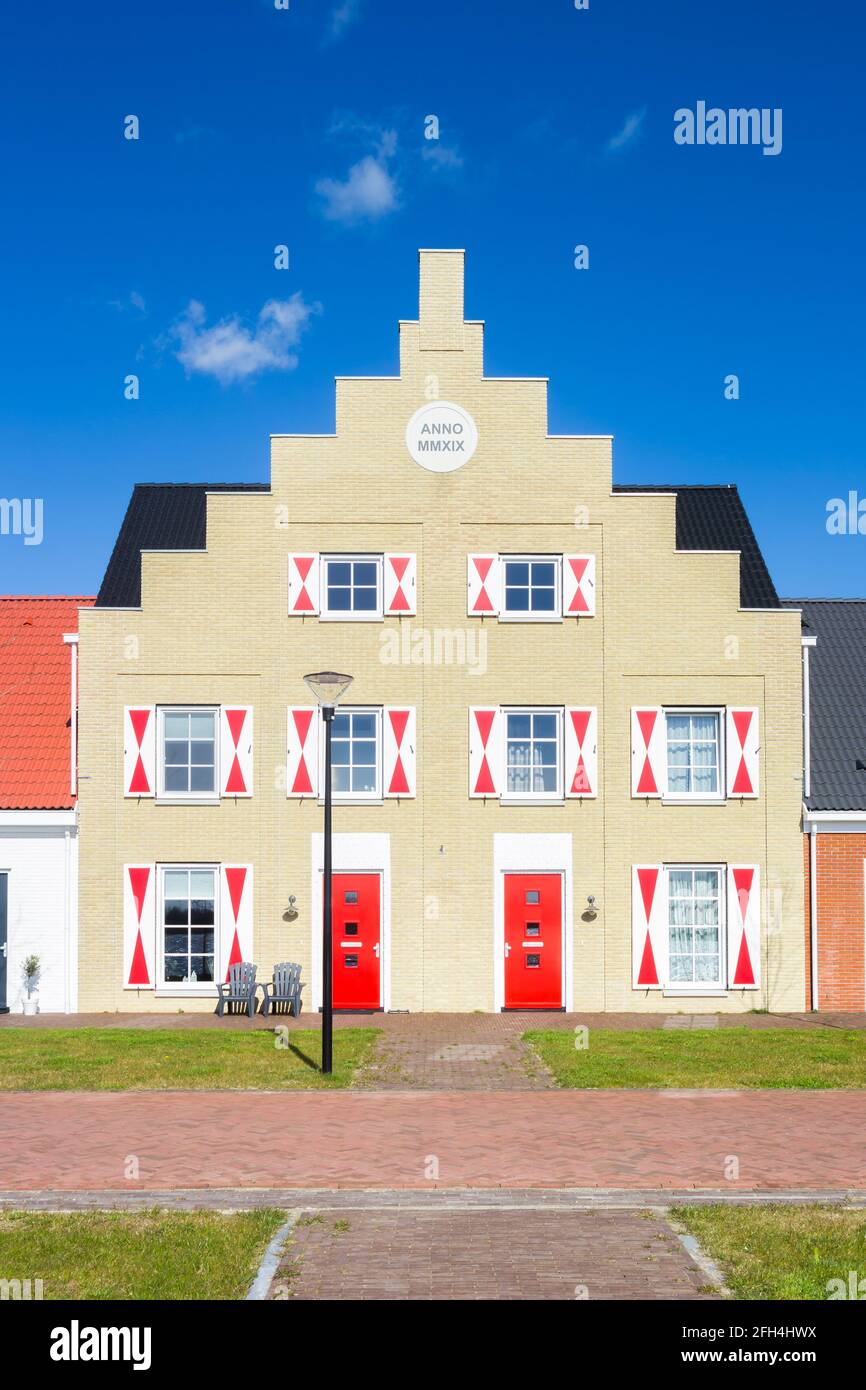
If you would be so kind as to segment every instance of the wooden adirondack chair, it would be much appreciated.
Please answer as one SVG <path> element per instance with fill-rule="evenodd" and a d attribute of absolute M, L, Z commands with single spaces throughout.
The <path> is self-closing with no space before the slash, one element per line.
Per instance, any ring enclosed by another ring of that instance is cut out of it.
<path fill-rule="evenodd" d="M 300 981 L 301 965 L 284 961 L 284 963 L 275 964 L 271 983 L 262 982 L 263 997 L 261 1011 L 263 1016 L 267 1016 L 272 1006 L 275 1012 L 289 1012 L 295 1017 L 300 1016 L 302 1007 L 301 994 L 304 987 Z"/>
<path fill-rule="evenodd" d="M 251 1019 L 255 1015 L 257 1003 L 256 993 L 257 989 L 256 979 L 257 965 L 247 962 L 230 965 L 228 982 L 218 983 L 218 1001 L 215 1012 L 219 1017 L 223 1016 L 227 1004 L 231 1013 L 246 1011 Z"/>

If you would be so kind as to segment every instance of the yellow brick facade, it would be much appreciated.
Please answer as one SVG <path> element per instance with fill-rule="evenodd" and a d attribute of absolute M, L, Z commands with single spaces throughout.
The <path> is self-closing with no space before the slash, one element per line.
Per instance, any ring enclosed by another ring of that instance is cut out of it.
<path fill-rule="evenodd" d="M 264 976 L 276 960 L 297 959 L 309 981 L 313 933 L 311 837 L 322 830 L 319 804 L 286 798 L 286 706 L 310 704 L 302 673 L 333 667 L 352 673 L 355 704 L 412 704 L 417 710 L 417 797 L 334 809 L 334 831 L 390 836 L 390 1004 L 394 1009 L 466 1011 L 494 1008 L 494 835 L 572 835 L 573 1008 L 612 1011 L 795 1009 L 805 1008 L 801 809 L 802 723 L 799 616 L 793 611 L 741 611 L 737 554 L 675 551 L 675 496 L 613 494 L 609 437 L 548 437 L 545 380 L 483 378 L 483 325 L 463 320 L 463 255 L 458 252 L 422 252 L 420 322 L 401 323 L 399 378 L 337 380 L 335 435 L 273 437 L 271 492 L 208 496 L 207 551 L 144 553 L 141 609 L 80 613 L 80 1006 L 82 1010 L 213 1008 L 212 1000 L 174 998 L 122 988 L 122 866 L 128 862 L 250 862 L 255 868 L 254 955 Z M 761 989 L 679 1001 L 632 987 L 631 865 L 679 861 L 759 864 L 762 878 Z M 233 702 L 255 707 L 254 797 L 213 806 L 174 806 L 122 796 L 123 705 Z M 468 706 L 525 704 L 597 706 L 600 792 L 595 800 L 514 807 L 468 797 Z M 754 705 L 760 712 L 760 797 L 692 807 L 631 798 L 631 705 L 680 704 Z M 468 552 L 593 553 L 597 558 L 597 616 L 551 624 L 481 622 L 465 615 Z M 305 551 L 415 552 L 418 566 L 417 616 L 374 623 L 328 622 L 287 615 L 287 555 Z M 415 409 L 437 395 L 469 410 L 478 427 L 478 449 L 468 464 L 448 474 L 425 471 L 408 454 L 403 432 Z M 383 661 L 383 635 L 409 625 L 414 634 L 457 629 L 486 636 L 486 665 Z M 588 893 L 601 902 L 596 920 L 584 920 Z M 297 897 L 297 920 L 283 919 L 290 893 Z"/>

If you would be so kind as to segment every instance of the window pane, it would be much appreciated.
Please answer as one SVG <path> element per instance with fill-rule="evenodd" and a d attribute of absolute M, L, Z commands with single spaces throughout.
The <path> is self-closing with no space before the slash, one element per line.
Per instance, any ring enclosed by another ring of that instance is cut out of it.
<path fill-rule="evenodd" d="M 328 590 L 328 610 L 341 612 L 350 610 L 350 590 L 347 588 L 335 588 L 329 585 Z"/>
<path fill-rule="evenodd" d="M 189 789 L 187 768 L 170 768 L 166 767 L 164 777 L 165 792 L 183 792 Z"/>
<path fill-rule="evenodd" d="M 352 781 L 353 783 L 353 790 L 357 792 L 373 792 L 375 789 L 375 767 L 356 767 L 353 771 Z"/>
<path fill-rule="evenodd" d="M 173 898 L 186 898 L 188 890 L 189 878 L 187 871 L 177 870 L 166 870 L 164 874 L 164 894 L 166 899 Z"/>
<path fill-rule="evenodd" d="M 552 588 L 554 584 L 555 572 L 555 567 L 553 562 L 546 561 L 534 563 L 532 571 L 532 583 L 534 587 L 539 586 Z"/>
<path fill-rule="evenodd" d="M 195 739 L 204 739 L 214 741 L 214 718 L 213 713 L 197 713 L 190 715 L 190 738 Z"/>
<path fill-rule="evenodd" d="M 718 930 L 713 928 L 704 928 L 695 930 L 695 949 L 697 953 L 714 955 L 718 954 L 719 945 L 718 938 Z"/>
<path fill-rule="evenodd" d="M 524 589 L 511 587 L 506 587 L 506 611 L 523 612 L 529 611 L 529 593 L 528 589 Z"/>
<path fill-rule="evenodd" d="M 199 870 L 190 872 L 190 889 L 192 897 L 201 898 L 214 898 L 214 872 L 210 870 Z"/>
<path fill-rule="evenodd" d="M 183 765 L 187 763 L 189 746 L 188 742 L 182 741 L 166 740 L 164 747 L 165 749 L 165 762 L 166 766 L 170 766 Z"/>
<path fill-rule="evenodd" d="M 195 974 L 198 982 L 212 982 L 214 977 L 213 974 L 213 956 L 194 955 L 191 959 L 191 969 Z"/>
<path fill-rule="evenodd" d="M 535 738 L 540 739 L 555 739 L 557 731 L 557 723 L 556 716 L 552 714 L 540 714 L 533 716 L 533 730 Z"/>
<path fill-rule="evenodd" d="M 165 954 L 181 952 L 185 952 L 187 948 L 187 932 L 170 929 L 166 929 L 164 936 L 164 950 Z"/>
<path fill-rule="evenodd" d="M 205 792 L 214 790 L 214 767 L 196 766 L 190 769 L 190 791 Z"/>
<path fill-rule="evenodd" d="M 354 591 L 354 611 L 365 612 L 375 612 L 377 609 L 377 593 L 376 589 L 361 588 Z"/>
<path fill-rule="evenodd" d="M 533 589 L 532 594 L 532 607 L 533 611 L 544 612 L 551 612 L 555 610 L 555 594 L 553 589 Z"/>
<path fill-rule="evenodd" d="M 351 563 L 342 561 L 330 561 L 327 566 L 328 586 L 340 586 L 348 588 L 351 582 Z"/>
<path fill-rule="evenodd" d="M 191 742 L 190 747 L 190 763 L 197 765 L 213 765 L 214 761 L 214 745 L 213 741 L 207 742 L 199 740 Z"/>
<path fill-rule="evenodd" d="M 200 929 L 190 931 L 190 950 L 196 954 L 214 954 L 214 929 Z"/>
<path fill-rule="evenodd" d="M 191 924 L 197 926 L 212 926 L 214 922 L 214 904 L 212 899 L 193 899 L 190 906 L 190 916 Z"/>
<path fill-rule="evenodd" d="M 687 957 L 672 955 L 670 957 L 670 978 L 672 983 L 689 982 L 692 977 L 692 967 L 691 956 Z"/>
<path fill-rule="evenodd" d="M 691 871 L 687 870 L 669 870 L 669 895 L 678 897 L 686 894 L 690 895 L 692 891 L 692 883 L 693 877 Z"/>
<path fill-rule="evenodd" d="M 376 760 L 376 746 L 374 741 L 355 741 L 353 745 L 353 762 L 356 764 L 375 766 Z"/>
<path fill-rule="evenodd" d="M 188 716 L 184 714 L 170 713 L 164 714 L 164 731 L 166 739 L 173 738 L 180 738 L 185 739 L 188 735 L 189 727 Z"/>
<path fill-rule="evenodd" d="M 510 561 L 506 563 L 506 586 L 528 586 L 529 582 L 529 564 L 526 562 L 520 562 Z"/>
<path fill-rule="evenodd" d="M 719 884 L 719 875 L 718 870 L 708 870 L 700 869 L 695 871 L 694 879 L 696 895 L 701 897 L 718 896 Z"/>
<path fill-rule="evenodd" d="M 337 713 L 334 718 L 332 725 L 332 735 L 333 739 L 342 738 L 348 738 L 350 727 L 349 715 L 345 713 Z"/>
<path fill-rule="evenodd" d="M 715 743 L 717 736 L 718 716 L 712 714 L 692 716 L 692 737 L 698 740 L 711 740 Z"/>
<path fill-rule="evenodd" d="M 534 779 L 534 790 L 537 792 L 544 792 L 551 793 L 556 791 L 556 767 L 550 767 L 536 768 L 533 773 Z"/>
<path fill-rule="evenodd" d="M 336 793 L 347 793 L 350 789 L 350 781 L 349 783 L 350 770 L 348 766 L 332 766 L 332 791 Z"/>
<path fill-rule="evenodd" d="M 376 730 L 376 716 L 372 713 L 356 713 L 352 716 L 353 720 L 353 733 L 355 738 L 374 738 Z"/>
<path fill-rule="evenodd" d="M 702 956 L 695 957 L 695 981 L 702 983 L 716 983 L 719 979 L 719 956 Z"/>
<path fill-rule="evenodd" d="M 508 793 L 523 794 L 528 793 L 530 789 L 529 772 L 528 768 L 510 767 L 507 772 L 507 789 Z"/>
<path fill-rule="evenodd" d="M 338 740 L 332 742 L 332 765 L 344 765 L 349 763 L 349 744 L 348 740 Z"/>
<path fill-rule="evenodd" d="M 360 586 L 371 587 L 375 590 L 377 582 L 377 565 L 373 562 L 356 562 L 354 568 L 354 582 L 356 586 Z"/>
<path fill-rule="evenodd" d="M 690 736 L 690 716 L 667 714 L 667 732 L 669 741 L 675 741 L 688 740 Z"/>
<path fill-rule="evenodd" d="M 182 982 L 187 974 L 187 955 L 181 955 L 179 956 L 166 956 L 164 963 L 164 977 L 166 982 Z"/>
<path fill-rule="evenodd" d="M 555 768 L 557 759 L 557 750 L 555 742 L 548 742 L 537 742 L 533 745 L 534 761 L 535 765 L 551 766 Z"/>
<path fill-rule="evenodd" d="M 507 717 L 507 734 L 509 739 L 528 739 L 530 735 L 530 716 L 527 714 L 509 714 Z"/>

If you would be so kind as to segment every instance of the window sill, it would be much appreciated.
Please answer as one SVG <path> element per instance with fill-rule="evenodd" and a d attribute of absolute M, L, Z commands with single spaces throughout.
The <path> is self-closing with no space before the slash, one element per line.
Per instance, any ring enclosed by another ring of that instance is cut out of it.
<path fill-rule="evenodd" d="M 547 624 L 564 622 L 561 614 L 529 614 L 507 613 L 500 612 L 499 617 L 500 623 L 540 623 Z"/>
<path fill-rule="evenodd" d="M 319 617 L 321 621 L 332 622 L 341 622 L 370 623 L 375 622 L 382 623 L 384 620 L 384 615 L 380 613 L 359 613 L 355 614 L 347 612 L 333 613 L 320 612 Z"/>
<path fill-rule="evenodd" d="M 166 806 L 170 805 L 177 806 L 218 806 L 222 803 L 220 798 L 204 797 L 205 798 L 157 796 L 155 799 L 155 805 Z"/>
<path fill-rule="evenodd" d="M 525 807 L 529 806 L 540 807 L 553 807 L 565 805 L 565 798 L 561 796 L 554 797 L 499 797 L 500 805 L 504 807 Z"/>
<path fill-rule="evenodd" d="M 663 998 L 725 998 L 729 991 L 723 987 L 716 987 L 705 989 L 701 989 L 691 986 L 685 986 L 681 988 L 673 987 L 666 987 L 663 991 Z"/>
<path fill-rule="evenodd" d="M 726 797 L 714 796 L 688 796 L 664 795 L 661 799 L 663 805 L 694 806 L 706 806 L 710 805 L 723 806 L 726 801 Z"/>

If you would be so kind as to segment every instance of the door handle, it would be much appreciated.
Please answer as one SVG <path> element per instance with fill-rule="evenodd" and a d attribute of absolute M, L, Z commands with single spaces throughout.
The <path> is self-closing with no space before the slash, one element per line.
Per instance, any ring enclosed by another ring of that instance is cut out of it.
<path fill-rule="evenodd" d="M 510 955 L 511 947 L 510 943 L 506 942 L 504 949 L 506 959 Z"/>
<path fill-rule="evenodd" d="M 5 941 L 0 947 L 0 951 L 1 951 L 4 958 L 7 956 L 8 945 Z"/>
<path fill-rule="evenodd" d="M 380 954 L 380 943 L 376 942 L 374 946 L 374 951 L 377 958 L 379 958 Z"/>

